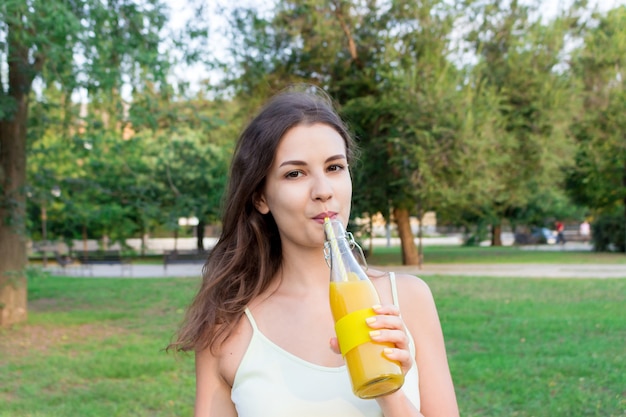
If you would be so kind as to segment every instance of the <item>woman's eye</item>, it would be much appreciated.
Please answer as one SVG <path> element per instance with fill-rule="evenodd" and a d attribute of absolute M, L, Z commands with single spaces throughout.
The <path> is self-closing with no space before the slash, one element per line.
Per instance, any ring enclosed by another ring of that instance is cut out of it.
<path fill-rule="evenodd" d="M 345 169 L 345 166 L 341 164 L 332 164 L 334 165 L 330 165 L 328 168 L 329 171 L 340 171 Z"/>
<path fill-rule="evenodd" d="M 285 178 L 297 178 L 301 176 L 302 174 L 302 172 L 300 171 L 291 171 L 285 174 Z"/>

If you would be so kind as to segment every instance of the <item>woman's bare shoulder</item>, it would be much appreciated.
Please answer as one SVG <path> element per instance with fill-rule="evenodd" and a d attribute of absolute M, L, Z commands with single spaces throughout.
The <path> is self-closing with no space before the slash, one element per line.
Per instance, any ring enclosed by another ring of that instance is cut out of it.
<path fill-rule="evenodd" d="M 439 319 L 435 300 L 432 292 L 426 281 L 414 275 L 401 273 L 396 275 L 398 297 L 400 309 L 409 328 L 417 339 L 426 334 L 425 328 L 430 328 L 439 333 Z"/>
<path fill-rule="evenodd" d="M 423 296 L 431 296 L 430 287 L 424 280 L 414 275 L 405 273 L 394 273 L 397 286 L 399 291 L 409 291 L 417 295 L 421 294 Z M 388 282 L 390 276 L 389 272 L 370 268 L 367 271 L 367 275 L 377 286 L 381 281 Z"/>
<path fill-rule="evenodd" d="M 403 273 L 395 273 L 395 279 L 400 308 L 404 311 L 417 302 L 417 304 L 432 303 L 432 294 L 428 285 L 424 280 L 414 275 Z M 372 269 L 368 269 L 367 274 L 370 279 L 376 288 L 382 300 L 392 303 L 391 285 L 390 280 L 390 272 Z"/>
<path fill-rule="evenodd" d="M 208 348 L 197 353 L 196 358 L 200 357 L 207 361 L 211 361 L 215 362 L 217 371 L 223 379 L 231 386 L 233 382 L 238 368 L 252 336 L 252 328 L 249 321 L 242 315 L 226 339 L 212 350 Z"/>
<path fill-rule="evenodd" d="M 431 297 L 432 296 L 430 288 L 428 284 L 421 278 L 417 276 L 411 274 L 401 273 L 395 273 L 396 280 L 399 290 L 407 291 L 416 293 L 414 295 L 419 295 Z"/>

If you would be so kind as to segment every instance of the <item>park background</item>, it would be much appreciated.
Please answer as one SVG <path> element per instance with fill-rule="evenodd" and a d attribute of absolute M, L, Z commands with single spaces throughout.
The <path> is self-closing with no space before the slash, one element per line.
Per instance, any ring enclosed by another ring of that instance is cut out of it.
<path fill-rule="evenodd" d="M 412 266 L 442 263 L 621 265 L 626 245 L 626 96 L 624 88 L 626 49 L 626 7 L 620 2 L 519 2 L 442 0 L 410 1 L 282 0 L 260 4 L 193 1 L 172 3 L 155 0 L 4 0 L 0 5 L 0 325 L 0 416 L 190 415 L 193 392 L 193 372 L 190 357 L 175 359 L 163 352 L 198 282 L 198 277 L 146 279 L 121 278 L 93 279 L 42 269 L 42 260 L 63 243 L 71 255 L 119 246 L 121 255 L 135 264 L 163 262 L 145 246 L 127 247 L 127 239 L 172 238 L 198 232 L 196 250 L 219 232 L 220 203 L 235 139 L 243 125 L 269 96 L 294 83 L 310 83 L 327 90 L 356 137 L 362 152 L 354 173 L 353 230 L 364 243 L 371 234 L 373 215 L 382 216 L 400 245 L 368 248 L 372 265 Z M 591 271 L 587 280 L 427 276 L 439 304 L 462 415 L 618 416 L 624 414 L 624 279 L 594 279 Z M 520 246 L 502 247 L 505 234 L 526 234 L 563 220 L 574 233 L 585 218 L 592 223 L 591 251 L 529 251 Z M 453 249 L 421 244 L 431 237 L 452 232 L 462 237 Z M 437 231 L 412 228 L 412 219 L 422 220 L 426 213 L 436 213 Z M 93 242 L 86 252 L 80 242 Z"/>

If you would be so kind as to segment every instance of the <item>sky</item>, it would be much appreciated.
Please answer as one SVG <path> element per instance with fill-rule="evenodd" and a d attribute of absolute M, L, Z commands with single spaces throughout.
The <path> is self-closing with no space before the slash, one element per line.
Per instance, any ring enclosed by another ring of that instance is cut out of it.
<path fill-rule="evenodd" d="M 545 0 L 543 9 L 546 16 L 552 17 L 556 15 L 559 10 L 562 9 L 564 4 L 571 4 L 571 1 L 555 0 Z M 616 7 L 620 5 L 626 5 L 626 0 L 589 0 L 590 5 L 597 5 L 600 11 L 606 11 Z"/>
<path fill-rule="evenodd" d="M 187 7 L 186 0 L 165 0 L 165 3 L 170 7 L 173 12 L 173 22 L 174 26 L 181 25 L 190 14 L 191 8 Z M 562 9 L 564 5 L 572 4 L 572 0 L 544 0 L 540 9 L 543 15 L 549 18 L 555 16 L 558 11 Z M 607 11 L 619 5 L 626 5 L 626 0 L 589 0 L 589 3 L 592 7 L 597 5 L 600 11 Z M 265 0 L 236 0 L 237 6 L 253 6 L 260 10 L 269 10 L 272 2 Z M 215 14 L 219 7 L 228 7 L 234 2 L 226 0 L 206 0 L 209 11 Z"/>
<path fill-rule="evenodd" d="M 210 43 L 212 48 L 212 52 L 218 57 L 226 54 L 227 39 L 220 35 L 220 31 L 224 29 L 225 22 L 219 16 L 218 9 L 221 7 L 230 7 L 234 4 L 240 7 L 247 6 L 251 6 L 256 8 L 261 12 L 270 10 L 273 2 L 266 0 L 203 0 L 207 2 L 209 21 L 216 30 L 210 34 L 211 38 Z M 187 0 L 164 0 L 166 4 L 170 7 L 172 14 L 170 25 L 174 28 L 180 28 L 192 15 L 192 8 L 187 6 Z M 545 19 L 550 19 L 557 15 L 559 11 L 564 9 L 567 5 L 571 4 L 573 0 L 544 0 L 540 8 L 540 12 Z M 206 69 L 201 66 L 196 66 L 192 69 L 186 68 L 179 69 L 175 76 L 189 79 L 190 74 L 197 79 L 218 78 L 219 74 L 210 74 Z M 589 0 L 590 9 L 596 5 L 600 11 L 604 12 L 620 5 L 626 5 L 626 0 Z"/>

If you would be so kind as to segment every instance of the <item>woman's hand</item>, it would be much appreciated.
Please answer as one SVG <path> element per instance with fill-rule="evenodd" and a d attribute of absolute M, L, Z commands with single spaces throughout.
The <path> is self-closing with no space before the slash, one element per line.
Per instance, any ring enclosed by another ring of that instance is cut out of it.
<path fill-rule="evenodd" d="M 409 348 L 408 336 L 405 331 L 405 327 L 398 308 L 391 304 L 387 305 L 382 305 L 372 306 L 376 315 L 365 320 L 372 330 L 369 334 L 373 341 L 392 343 L 396 347 L 385 348 L 384 353 L 386 357 L 399 362 L 405 376 L 413 364 L 414 360 L 411 355 Z"/>
<path fill-rule="evenodd" d="M 402 370 L 405 375 L 412 366 L 414 361 L 410 353 L 408 339 L 405 329 L 404 323 L 400 317 L 400 313 L 397 307 L 393 305 L 375 305 L 373 309 L 376 315 L 366 319 L 368 325 L 371 329 L 370 334 L 371 339 L 376 342 L 387 343 L 392 343 L 394 347 L 385 348 L 384 353 L 386 357 L 399 362 Z M 338 342 L 336 337 L 332 337 L 330 340 L 331 349 L 336 353 L 340 353 Z"/>

